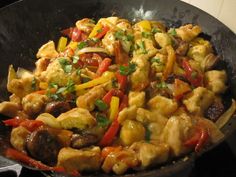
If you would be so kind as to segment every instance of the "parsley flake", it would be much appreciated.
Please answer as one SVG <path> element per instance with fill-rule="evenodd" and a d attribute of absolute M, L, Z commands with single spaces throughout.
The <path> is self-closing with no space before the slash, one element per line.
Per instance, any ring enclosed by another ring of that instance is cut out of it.
<path fill-rule="evenodd" d="M 131 63 L 131 62 L 127 65 L 129 66 L 125 66 L 123 65 L 119 67 L 119 71 L 121 75 L 129 75 L 134 72 L 135 72 L 136 68 L 136 64 L 135 63 Z"/>
<path fill-rule="evenodd" d="M 83 49 L 83 48 L 87 47 L 88 43 L 87 45 L 87 42 L 83 41 L 79 43 L 78 43 L 77 47 L 79 48 L 77 49 Z"/>

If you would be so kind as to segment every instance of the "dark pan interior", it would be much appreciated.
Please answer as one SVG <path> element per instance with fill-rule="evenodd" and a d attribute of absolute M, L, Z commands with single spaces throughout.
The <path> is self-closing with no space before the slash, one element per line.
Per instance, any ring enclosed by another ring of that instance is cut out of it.
<path fill-rule="evenodd" d="M 221 56 L 222 64 L 220 67 L 226 68 L 229 78 L 230 89 L 228 94 L 236 98 L 236 63 L 234 59 L 236 55 L 236 35 L 224 25 L 211 16 L 200 10 L 183 2 L 176 0 L 86 0 L 24 0 L 0 10 L 0 56 L 1 60 L 0 81 L 0 101 L 6 100 L 8 96 L 6 89 L 6 81 L 8 66 L 13 63 L 15 68 L 20 67 L 28 69 L 33 68 L 36 60 L 35 54 L 40 46 L 50 40 L 57 41 L 60 34 L 60 30 L 74 25 L 76 21 L 81 18 L 88 17 L 96 19 L 113 15 L 122 17 L 134 21 L 145 18 L 145 19 L 160 20 L 166 23 L 167 26 L 177 26 L 188 23 L 199 24 L 202 28 L 205 34 L 211 41 L 214 45 L 216 52 Z M 193 153 L 187 161 L 182 159 L 177 160 L 175 164 L 169 164 L 160 169 L 154 169 L 147 171 L 135 173 L 139 176 L 181 176 L 182 172 L 191 168 L 195 155 Z M 235 117 L 222 129 L 226 136 L 236 129 L 236 120 Z M 8 131 L 0 125 L 0 140 L 5 141 L 4 134 Z M 6 163 L 11 163 L 7 159 Z M 135 174 L 125 175 L 132 176 Z"/>

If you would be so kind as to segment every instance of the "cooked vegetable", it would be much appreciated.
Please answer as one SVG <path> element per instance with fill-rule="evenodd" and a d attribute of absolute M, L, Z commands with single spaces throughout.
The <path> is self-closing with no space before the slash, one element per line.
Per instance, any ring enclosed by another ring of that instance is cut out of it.
<path fill-rule="evenodd" d="M 201 26 L 188 24 L 172 28 L 166 27 L 163 23 L 156 21 L 142 20 L 134 24 L 125 19 L 114 17 L 106 17 L 97 21 L 87 18 L 78 20 L 74 26 L 62 30 L 56 49 L 54 41 L 49 41 L 38 50 L 35 70 L 31 71 L 20 67 L 15 70 L 11 64 L 8 70 L 7 90 L 12 94 L 8 100 L 0 103 L 0 113 L 11 118 L 1 121 L 11 129 L 10 142 L 14 149 L 7 149 L 6 156 L 43 170 L 52 170 L 78 176 L 80 172 L 103 171 L 107 173 L 113 172 L 121 176 L 129 169 L 134 171 L 145 170 L 151 167 L 159 168 L 163 164 L 193 151 L 198 153 L 208 146 L 220 142 L 224 136 L 220 129 L 228 123 L 235 113 L 236 108 L 234 99 L 227 111 L 228 95 L 226 90 L 231 88 L 227 79 L 227 73 L 221 66 L 221 70 L 217 70 L 216 63 L 221 59 L 214 52 L 212 43 L 201 37 Z M 54 165 L 53 167 L 42 164 Z"/>

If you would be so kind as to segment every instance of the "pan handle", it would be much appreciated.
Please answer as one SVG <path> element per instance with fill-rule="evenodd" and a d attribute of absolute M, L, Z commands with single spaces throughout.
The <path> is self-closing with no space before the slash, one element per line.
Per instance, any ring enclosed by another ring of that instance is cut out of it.
<path fill-rule="evenodd" d="M 18 164 L 14 164 L 14 165 L 7 166 L 5 167 L 1 167 L 0 170 L 0 175 L 1 177 L 3 173 L 4 174 L 6 174 L 2 176 L 9 176 L 8 174 L 10 173 L 12 173 L 10 174 L 15 173 L 16 177 L 19 177 L 22 169 L 22 166 Z M 10 177 L 11 176 L 12 176 L 11 174 Z"/>

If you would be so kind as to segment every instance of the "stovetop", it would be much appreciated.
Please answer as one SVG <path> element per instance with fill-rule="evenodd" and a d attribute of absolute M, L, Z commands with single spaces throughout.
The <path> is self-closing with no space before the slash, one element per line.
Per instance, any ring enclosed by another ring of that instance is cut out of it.
<path fill-rule="evenodd" d="M 192 171 L 189 177 L 236 177 L 236 130 L 228 139 L 212 150 L 203 155 L 199 158 L 197 159 Z M 4 164 L 3 165 L 0 161 L 0 176 L 3 177 L 17 177 L 15 176 L 24 177 L 40 177 L 44 176 L 42 173 L 24 168 L 23 167 L 22 169 L 20 165 L 11 166 L 10 168 L 3 168 Z M 0 8 L 4 6 L 14 2 L 18 0 L 0 0 Z M 17 175 L 15 171 L 17 171 Z"/>

